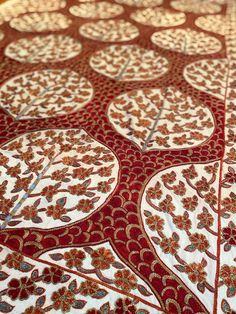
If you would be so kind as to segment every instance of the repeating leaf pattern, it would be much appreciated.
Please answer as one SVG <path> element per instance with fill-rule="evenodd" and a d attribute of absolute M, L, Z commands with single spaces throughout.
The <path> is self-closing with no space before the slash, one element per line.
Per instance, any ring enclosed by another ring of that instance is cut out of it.
<path fill-rule="evenodd" d="M 146 25 L 157 27 L 167 27 L 176 26 L 180 25 L 184 23 L 186 19 L 186 17 L 184 13 L 175 12 L 162 8 L 157 8 L 159 7 L 155 8 L 150 8 L 137 10 L 133 13 L 132 13 L 130 17 L 137 22 Z"/>
<path fill-rule="evenodd" d="M 34 13 L 22 15 L 19 17 L 13 18 L 10 22 L 10 26 L 15 29 L 22 32 L 36 32 L 53 31 L 57 31 L 62 30 L 68 28 L 71 23 L 71 20 L 64 15 L 60 13 L 53 13 L 43 12 L 41 13 Z"/>
<path fill-rule="evenodd" d="M 80 42 L 77 40 L 75 40 L 71 37 L 64 35 L 49 35 L 45 36 L 37 36 L 30 38 L 24 38 L 14 41 L 7 46 L 5 50 L 5 55 L 10 58 L 20 62 L 32 63 L 45 62 L 56 62 L 65 60 L 74 57 L 80 53 L 82 48 Z"/>
<path fill-rule="evenodd" d="M 130 40 L 136 38 L 139 34 L 137 27 L 126 21 L 122 19 L 118 19 L 120 20 L 104 20 L 106 21 L 101 20 L 97 22 L 92 22 L 86 23 L 81 26 L 79 30 L 80 34 L 87 38 L 100 41 L 109 42 L 114 42 L 118 41 L 121 42 Z"/>
<path fill-rule="evenodd" d="M 143 223 L 146 231 L 161 259 L 175 272 L 177 272 L 180 277 L 204 302 L 210 314 L 212 312 L 214 293 L 218 287 L 215 284 L 215 273 L 210 270 L 216 266 L 218 233 L 218 214 L 217 209 L 218 199 L 217 195 L 218 187 L 219 162 L 207 164 L 198 164 L 184 165 L 167 169 L 156 174 L 149 182 L 145 188 L 141 205 Z"/>
<path fill-rule="evenodd" d="M 191 85 L 200 90 L 208 93 L 214 96 L 223 100 L 225 97 L 227 82 L 229 79 L 229 94 L 228 92 L 229 101 L 235 97 L 234 84 L 234 79 L 236 71 L 235 66 L 236 66 L 236 62 L 234 61 L 229 62 L 227 59 L 215 59 L 213 60 L 207 59 L 205 60 L 197 61 L 186 66 L 184 73 L 185 78 Z"/>
<path fill-rule="evenodd" d="M 209 31 L 217 33 L 221 35 L 225 35 L 226 33 L 226 24 L 227 22 L 225 16 L 224 16 L 220 14 L 214 14 L 216 15 L 211 15 L 201 16 L 199 17 L 195 20 L 195 24 L 200 28 L 206 31 Z"/>
<path fill-rule="evenodd" d="M 226 0 L 16 0 L 0 2 L 0 74 L 0 261 L 0 312 L 30 314 L 63 313 L 108 314 L 190 314 L 235 314 L 236 282 L 236 146 L 236 79 L 236 1 Z"/>
<path fill-rule="evenodd" d="M 175 51 L 189 55 L 195 55 L 197 54 L 202 55 L 214 53 L 218 52 L 221 48 L 221 42 L 214 37 L 210 36 L 203 32 L 197 32 L 191 29 L 187 28 L 185 29 L 170 29 L 156 32 L 152 35 L 151 39 L 153 43 L 162 48 Z"/>
<path fill-rule="evenodd" d="M 137 277 L 135 273 L 123 263 L 108 243 L 103 243 L 105 244 L 87 247 L 58 249 L 51 250 L 41 255 L 40 259 L 47 261 L 55 262 L 59 265 L 72 270 L 85 274 L 89 274 L 90 278 L 98 280 L 101 284 L 106 283 L 115 288 L 120 289 L 127 293 L 127 292 L 131 293 L 140 298 L 148 301 L 153 304 L 157 303 L 157 301 L 146 283 L 138 277 Z"/>
<path fill-rule="evenodd" d="M 96 302 L 96 308 L 101 309 L 102 313 L 107 313 L 114 314 L 128 310 L 146 314 L 150 313 L 150 306 L 135 299 L 135 295 L 128 297 L 119 290 L 115 292 L 102 283 L 98 283 L 92 278 L 86 279 L 78 272 L 67 271 L 57 265 L 53 266 L 46 263 L 44 264 L 42 260 L 32 259 L 32 260 L 4 247 L 1 257 L 1 267 L 5 272 L 10 273 L 9 277 L 1 281 L 1 292 L 0 309 L 2 313 L 15 313 L 18 309 L 18 302 L 21 301 L 21 309 L 23 314 L 43 314 L 53 312 L 65 313 L 67 312 L 76 313 L 80 310 L 85 313 L 94 313 L 94 302 Z M 26 273 L 22 273 L 20 266 L 21 261 L 32 266 Z M 13 276 L 16 274 L 17 279 Z"/>
<path fill-rule="evenodd" d="M 73 130 L 52 130 L 35 132 L 24 135 L 4 145 L 1 150 L 0 161 L 2 177 L 0 182 L 1 200 L 1 210 L 2 214 L 0 218 L 3 222 L 3 226 L 7 225 L 12 228 L 16 225 L 22 226 L 41 226 L 48 228 L 63 225 L 69 222 L 76 221 L 86 216 L 104 203 L 115 187 L 117 180 L 119 168 L 118 163 L 114 155 L 103 145 L 97 142 L 83 131 L 78 131 Z"/>
<path fill-rule="evenodd" d="M 89 3 L 91 2 L 82 3 L 78 5 L 73 6 L 69 8 L 70 13 L 76 16 L 84 18 L 105 19 L 112 18 L 117 16 L 123 13 L 124 11 L 122 6 L 116 4 L 112 4 L 108 2 L 102 1 L 101 2 Z"/>
<path fill-rule="evenodd" d="M 117 131 L 137 144 L 142 150 L 159 149 L 179 149 L 198 145 L 210 137 L 214 128 L 214 123 L 212 115 L 208 108 L 173 87 L 159 89 L 148 89 L 132 91 L 117 97 L 110 105 L 108 114 L 111 122 Z"/>
<path fill-rule="evenodd" d="M 127 45 L 123 46 L 115 45 L 111 45 L 111 46 L 102 50 L 98 51 L 91 56 L 90 63 L 91 67 L 97 72 L 119 81 L 143 81 L 148 80 L 159 77 L 164 74 L 168 71 L 168 60 L 152 50 L 145 49 L 136 45 Z"/>
<path fill-rule="evenodd" d="M 71 113 L 78 110 L 86 104 L 92 99 L 93 91 L 93 87 L 89 81 L 75 72 L 66 69 L 64 70 L 46 70 L 31 72 L 17 76 L 4 83 L 0 89 L 0 98 L 1 106 L 10 113 L 16 119 L 33 119 L 44 118 Z"/>

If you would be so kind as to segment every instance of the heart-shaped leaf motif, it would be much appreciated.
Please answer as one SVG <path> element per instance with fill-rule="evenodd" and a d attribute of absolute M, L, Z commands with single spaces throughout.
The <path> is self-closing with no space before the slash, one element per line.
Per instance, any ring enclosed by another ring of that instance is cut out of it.
<path fill-rule="evenodd" d="M 213 313 L 214 293 L 218 289 L 216 264 L 218 251 L 217 244 L 222 234 L 218 229 L 218 201 L 217 196 L 219 185 L 219 162 L 205 164 L 195 164 L 172 167 L 164 170 L 153 176 L 145 188 L 141 203 L 141 213 L 145 230 L 154 246 L 158 256 L 171 270 L 179 276 L 182 280 L 202 301 L 211 314 Z"/>
<path fill-rule="evenodd" d="M 10 22 L 10 26 L 15 29 L 22 32 L 36 32 L 53 31 L 57 31 L 62 30 L 68 28 L 71 23 L 71 20 L 63 14 L 56 12 L 50 13 L 52 12 L 48 12 L 36 13 L 37 12 L 29 14 L 22 15 L 19 17 L 13 18 Z"/>
<path fill-rule="evenodd" d="M 131 14 L 131 18 L 137 22 L 146 25 L 157 27 L 166 27 L 177 26 L 182 24 L 185 22 L 186 18 L 185 14 L 181 12 L 173 12 L 173 11 L 162 8 L 156 7 L 158 8 L 151 8 L 136 10 L 135 12 Z"/>
<path fill-rule="evenodd" d="M 224 15 L 218 14 L 214 14 L 216 15 L 210 15 L 202 16 L 198 17 L 195 21 L 195 24 L 200 28 L 204 30 L 209 31 L 220 34 L 221 35 L 226 35 L 226 26 L 225 28 L 226 23 L 226 19 Z"/>
<path fill-rule="evenodd" d="M 93 93 L 93 88 L 90 82 L 85 78 L 74 72 L 67 69 L 61 70 L 55 69 L 30 72 L 22 75 L 16 76 L 5 82 L 0 89 L 0 102 L 2 107 L 6 110 L 16 119 L 31 119 L 44 118 L 59 115 L 68 114 L 77 110 L 78 110 L 91 100 Z"/>
<path fill-rule="evenodd" d="M 34 226 L 46 228 L 51 228 L 73 222 L 85 217 L 103 204 L 114 189 L 116 185 L 118 175 L 119 167 L 117 159 L 111 151 L 88 135 L 85 131 L 72 129 L 66 130 L 56 130 L 38 131 L 23 135 L 3 145 L 0 151 L 0 169 L 1 173 L 0 186 L 1 199 L 0 204 L 2 214 L 1 219 L 6 221 L 2 224 L 17 221 L 17 226 L 25 227 Z"/>
<path fill-rule="evenodd" d="M 124 11 L 123 7 L 119 5 L 103 1 L 99 2 L 93 3 L 88 2 L 73 6 L 69 9 L 70 13 L 76 16 L 84 18 L 90 18 L 103 19 L 112 18 L 119 15 L 123 13 Z"/>
<path fill-rule="evenodd" d="M 20 62 L 35 63 L 44 62 L 42 63 L 63 61 L 69 59 L 78 55 L 81 51 L 81 45 L 79 41 L 65 35 L 58 35 L 50 34 L 52 35 L 41 36 L 37 36 L 30 38 L 22 38 L 18 40 L 12 42 L 6 47 L 5 51 L 5 55 L 10 58 Z"/>
<path fill-rule="evenodd" d="M 164 74 L 168 71 L 168 60 L 153 50 L 143 48 L 137 45 L 128 45 L 124 46 L 116 45 L 112 45 L 104 49 L 96 52 L 92 56 L 90 60 L 90 66 L 97 72 L 114 79 L 120 81 L 140 81 L 151 80 L 159 77 Z"/>
<path fill-rule="evenodd" d="M 108 112 L 109 117 L 112 124 L 119 133 L 133 141 L 143 150 L 158 149 L 179 149 L 197 146 L 207 140 L 213 132 L 214 128 L 214 120 L 211 111 L 198 101 L 184 94 L 173 86 L 168 88 L 135 90 L 124 94 L 117 97 L 110 105 Z"/>
<path fill-rule="evenodd" d="M 80 34 L 85 37 L 91 39 L 106 42 L 117 42 L 117 41 L 121 42 L 131 40 L 135 38 L 139 35 L 139 31 L 137 27 L 127 21 L 122 19 L 116 20 L 102 20 L 95 22 L 89 22 L 82 25 L 79 30 Z"/>
<path fill-rule="evenodd" d="M 236 61 L 230 61 L 230 62 L 226 59 L 216 59 L 212 60 L 210 59 L 206 59 L 191 63 L 185 67 L 184 72 L 184 76 L 187 82 L 197 89 L 210 94 L 224 101 L 226 94 L 226 87 L 227 89 L 227 97 L 226 101 L 229 102 L 235 99 L 236 95 L 235 89 L 236 79 L 235 81 L 236 71 Z"/>
<path fill-rule="evenodd" d="M 156 32 L 152 35 L 151 39 L 153 43 L 162 48 L 179 52 L 184 54 L 191 55 L 198 55 L 198 54 L 202 55 L 214 53 L 218 52 L 222 47 L 221 43 L 218 39 L 203 32 L 199 32 L 188 28 L 185 29 L 169 29 L 161 31 Z"/>

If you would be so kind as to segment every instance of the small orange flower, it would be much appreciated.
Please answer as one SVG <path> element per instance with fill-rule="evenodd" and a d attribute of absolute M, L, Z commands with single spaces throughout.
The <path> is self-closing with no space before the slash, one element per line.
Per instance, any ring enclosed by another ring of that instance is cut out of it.
<path fill-rule="evenodd" d="M 158 135 L 155 139 L 156 143 L 161 146 L 168 147 L 169 147 L 169 145 L 167 141 L 168 141 L 169 137 L 163 137 L 165 138 L 161 137 L 158 137 Z"/>
<path fill-rule="evenodd" d="M 231 148 L 229 152 L 227 154 L 228 158 L 234 161 L 236 161 L 236 149 L 232 148 Z"/>
<path fill-rule="evenodd" d="M 208 193 L 204 195 L 204 199 L 206 202 L 207 203 L 212 206 L 216 205 L 217 203 L 217 198 L 215 194 L 211 192 Z"/>
<path fill-rule="evenodd" d="M 12 177 L 17 177 L 21 172 L 20 164 L 17 165 L 13 167 L 9 167 L 7 170 L 7 174 L 11 176 Z"/>
<path fill-rule="evenodd" d="M 91 174 L 93 170 L 93 168 L 88 169 L 84 168 L 80 167 L 82 168 L 74 169 L 73 172 L 72 177 L 75 178 L 80 179 L 78 180 L 83 180 L 89 177 Z"/>
<path fill-rule="evenodd" d="M 106 249 L 103 247 L 96 250 L 91 254 L 92 260 L 91 264 L 97 269 L 102 269 L 100 270 L 109 269 L 111 264 L 115 261 L 115 259 L 112 253 L 109 249 Z"/>
<path fill-rule="evenodd" d="M 169 195 L 167 195 L 165 199 L 161 202 L 159 203 L 159 207 L 161 211 L 165 212 L 170 213 L 174 211 L 175 211 L 175 207 L 172 201 L 172 197 Z"/>
<path fill-rule="evenodd" d="M 207 240 L 205 235 L 197 233 L 195 233 L 191 235 L 190 234 L 189 238 L 193 246 L 201 252 L 205 252 L 209 247 L 209 243 L 208 240 Z"/>
<path fill-rule="evenodd" d="M 68 157 L 64 157 L 63 156 L 62 161 L 64 165 L 72 166 L 76 164 L 77 162 L 77 161 L 76 157 L 72 157 L 66 156 Z"/>
<path fill-rule="evenodd" d="M 61 144 L 60 147 L 61 152 L 68 152 L 72 150 L 73 149 L 73 145 L 69 144 Z"/>
<path fill-rule="evenodd" d="M 200 191 L 205 191 L 207 192 L 209 190 L 210 186 L 206 178 L 202 177 L 202 179 L 196 182 L 196 188 Z"/>
<path fill-rule="evenodd" d="M 67 211 L 67 210 L 60 205 L 58 204 L 54 205 L 52 205 L 48 206 L 47 210 L 46 211 L 47 216 L 52 216 L 54 220 L 62 218 L 60 217 L 68 212 Z"/>
<path fill-rule="evenodd" d="M 181 196 L 185 195 L 186 191 L 186 188 L 184 183 L 180 181 L 178 185 L 173 186 L 173 190 L 176 195 L 180 195 Z"/>
<path fill-rule="evenodd" d="M 12 253 L 11 253 L 7 255 L 5 260 L 6 262 L 7 267 L 17 269 L 19 269 L 20 265 L 23 261 L 23 257 L 20 253 L 14 252 Z"/>
<path fill-rule="evenodd" d="M 174 255 L 177 251 L 179 247 L 179 244 L 178 243 L 173 237 L 169 238 L 164 237 L 161 241 L 160 244 L 160 246 L 164 253 Z"/>
<path fill-rule="evenodd" d="M 93 208 L 94 210 L 94 204 L 91 200 L 87 199 L 83 199 L 79 201 L 77 207 L 78 210 L 80 211 L 80 210 L 85 213 L 87 213 L 91 211 Z"/>
<path fill-rule="evenodd" d="M 64 312 L 68 312 L 71 308 L 75 300 L 75 296 L 74 293 L 64 287 L 62 287 L 57 291 L 52 294 L 52 298 L 53 304 L 54 309 L 58 310 L 60 309 Z"/>
<path fill-rule="evenodd" d="M 114 160 L 114 157 L 110 154 L 105 154 L 102 158 L 103 161 L 106 162 L 110 162 Z"/>
<path fill-rule="evenodd" d="M 66 266 L 70 268 L 77 267 L 82 265 L 83 261 L 85 258 L 85 254 L 82 250 L 72 249 L 69 251 L 64 253 L 64 259 L 66 262 Z"/>
<path fill-rule="evenodd" d="M 152 216 L 149 216 L 146 220 L 146 222 L 150 229 L 154 231 L 159 231 L 163 230 L 164 222 L 164 220 L 160 217 L 156 215 Z"/>
<path fill-rule="evenodd" d="M 79 146 L 76 150 L 78 153 L 83 154 L 87 152 L 91 151 L 91 146 L 89 145 L 87 146 Z"/>
<path fill-rule="evenodd" d="M 161 125 L 157 127 L 157 131 L 164 135 L 169 135 L 170 132 L 167 127 L 167 124 L 163 124 L 165 125 Z"/>
<path fill-rule="evenodd" d="M 38 172 L 38 171 L 42 170 L 43 166 L 41 163 L 42 162 L 31 162 L 28 166 L 30 170 L 30 171 L 34 172 Z"/>
<path fill-rule="evenodd" d="M 137 280 L 135 275 L 131 273 L 128 269 L 123 269 L 125 270 L 118 270 L 115 274 L 115 285 L 121 289 L 127 292 L 131 291 L 132 289 L 136 289 L 137 287 Z"/>
<path fill-rule="evenodd" d="M 187 197 L 182 199 L 183 206 L 186 210 L 193 211 L 195 210 L 198 204 L 198 200 L 197 196 L 194 195 L 193 197 Z"/>
<path fill-rule="evenodd" d="M 1 153 L 0 156 L 0 165 L 3 166 L 7 164 L 9 160 L 9 158 L 5 156 Z"/>
<path fill-rule="evenodd" d="M 139 110 L 132 110 L 130 113 L 131 115 L 137 117 L 141 117 L 141 111 Z"/>
<path fill-rule="evenodd" d="M 37 209 L 33 206 L 25 206 L 21 211 L 21 215 L 23 216 L 25 220 L 30 220 L 36 216 L 37 216 Z"/>
<path fill-rule="evenodd" d="M 31 179 L 29 178 L 19 178 L 15 183 L 14 188 L 18 190 L 20 190 L 24 189 L 26 191 L 28 189 L 30 182 L 31 184 Z"/>
<path fill-rule="evenodd" d="M 221 268 L 220 273 L 220 277 L 223 281 L 225 285 L 229 287 L 236 288 L 236 268 L 235 266 L 223 265 Z M 235 292 L 236 294 L 236 289 Z"/>
<path fill-rule="evenodd" d="M 79 289 L 79 290 L 82 295 L 86 296 L 90 295 L 90 296 L 94 294 L 98 291 L 99 287 L 98 284 L 89 280 L 85 280 L 87 281 L 81 282 Z"/>
<path fill-rule="evenodd" d="M 208 209 L 203 208 L 203 211 L 200 215 L 199 213 L 197 217 L 204 228 L 204 226 L 209 226 L 209 227 L 213 225 L 214 219 L 212 215 L 206 210 Z"/>
<path fill-rule="evenodd" d="M 147 131 L 145 130 L 143 131 L 133 130 L 133 136 L 139 139 L 145 140 Z"/>
<path fill-rule="evenodd" d="M 86 186 L 85 186 L 82 184 L 76 184 L 78 185 L 70 186 L 68 188 L 69 192 L 73 195 L 83 195 L 85 194 L 87 190 Z"/>
<path fill-rule="evenodd" d="M 16 150 L 22 148 L 22 141 L 14 141 L 10 143 L 9 143 L 7 147 L 8 150 Z"/>
<path fill-rule="evenodd" d="M 199 141 L 200 140 L 204 140 L 204 137 L 201 133 L 197 132 L 190 132 L 190 137 L 195 140 Z"/>
<path fill-rule="evenodd" d="M 111 115 L 112 118 L 115 119 L 121 120 L 124 116 L 122 113 L 114 112 L 112 112 Z"/>
<path fill-rule="evenodd" d="M 223 199 L 222 204 L 222 205 L 224 209 L 225 210 L 229 211 L 233 213 L 236 213 L 236 197 L 227 197 Z"/>
<path fill-rule="evenodd" d="M 51 198 L 55 195 L 57 194 L 58 188 L 58 187 L 51 185 L 44 187 L 41 193 L 41 195 L 47 197 Z"/>
<path fill-rule="evenodd" d="M 176 225 L 178 229 L 183 230 L 188 230 L 190 229 L 192 224 L 190 219 L 189 218 L 185 216 L 182 216 L 178 215 L 180 216 L 175 216 L 173 219 L 174 224 Z"/>
<path fill-rule="evenodd" d="M 173 171 L 169 172 L 171 173 L 167 173 L 161 176 L 161 178 L 164 183 L 168 183 L 171 184 L 175 182 L 176 180 L 176 173 Z"/>
<path fill-rule="evenodd" d="M 188 143 L 188 140 L 186 135 L 185 134 L 179 137 L 175 137 L 173 138 L 173 142 L 177 145 L 182 145 Z"/>
<path fill-rule="evenodd" d="M 107 177 L 111 176 L 112 172 L 112 169 L 109 167 L 103 167 L 99 169 L 98 172 L 99 176 L 103 177 Z"/>
<path fill-rule="evenodd" d="M 182 173 L 185 178 L 189 179 L 193 179 L 197 177 L 198 175 L 196 171 L 194 166 L 192 165 L 188 168 L 183 170 Z"/>
<path fill-rule="evenodd" d="M 145 119 L 139 119 L 137 126 L 144 127 L 148 127 L 152 124 L 151 123 L 149 120 Z"/>
<path fill-rule="evenodd" d="M 65 169 L 61 169 L 63 170 L 57 170 L 52 173 L 51 178 L 53 180 L 57 181 L 61 181 L 65 178 L 66 174 L 66 173 Z"/>
<path fill-rule="evenodd" d="M 162 192 L 160 188 L 160 183 L 158 182 L 155 187 L 151 187 L 147 190 L 147 194 L 150 199 L 160 199 L 161 195 L 162 197 Z"/>
<path fill-rule="evenodd" d="M 33 151 L 28 150 L 30 151 L 23 152 L 21 153 L 20 158 L 21 160 L 25 161 L 29 161 L 33 159 L 34 157 L 33 153 L 31 152 Z"/>
<path fill-rule="evenodd" d="M 207 275 L 205 271 L 204 270 L 205 264 L 204 262 L 198 263 L 194 263 L 196 262 L 189 264 L 186 267 L 185 265 L 185 270 L 188 275 L 189 279 L 194 283 L 201 283 L 205 281 L 206 279 L 206 275 Z"/>
<path fill-rule="evenodd" d="M 109 183 L 107 182 L 99 182 L 97 188 L 98 191 L 103 193 L 107 193 L 107 192 L 111 191 L 111 187 Z"/>
<path fill-rule="evenodd" d="M 94 164 L 97 160 L 97 158 L 93 156 L 87 155 L 86 155 L 82 157 L 82 162 L 86 164 Z"/>
<path fill-rule="evenodd" d="M 14 204 L 11 200 L 7 199 L 6 199 L 3 197 L 1 197 L 0 204 L 1 211 L 5 214 L 9 213 L 10 209 L 12 208 Z"/>

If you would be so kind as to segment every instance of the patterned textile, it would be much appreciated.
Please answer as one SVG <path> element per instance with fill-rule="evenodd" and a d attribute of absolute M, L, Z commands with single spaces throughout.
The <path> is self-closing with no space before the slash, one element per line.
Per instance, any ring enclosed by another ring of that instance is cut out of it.
<path fill-rule="evenodd" d="M 0 5 L 0 256 L 0 313 L 29 314 L 62 313 L 106 314 L 205 314 L 236 314 L 236 0 L 8 0 Z"/>

